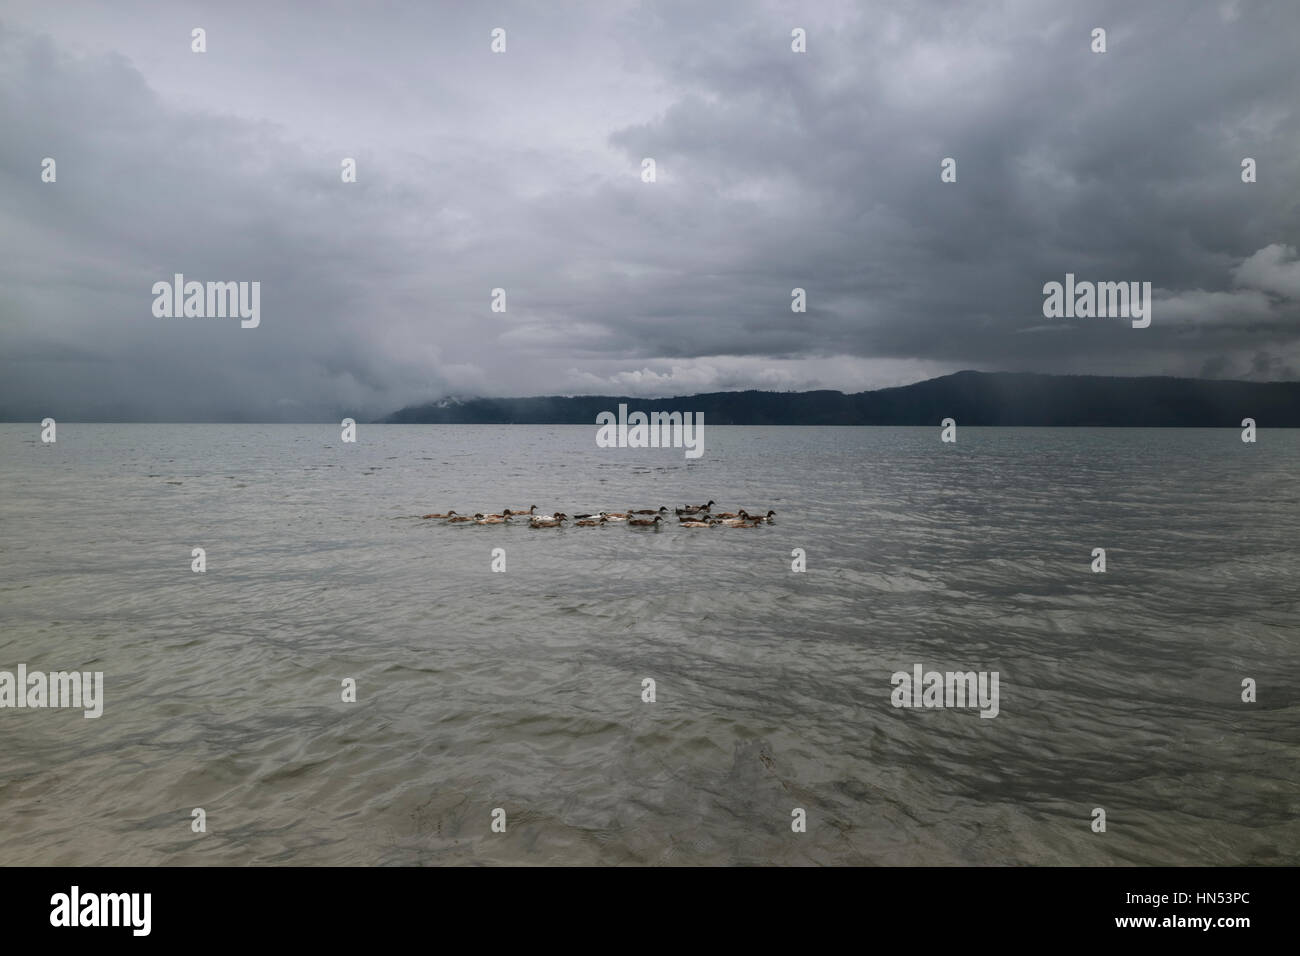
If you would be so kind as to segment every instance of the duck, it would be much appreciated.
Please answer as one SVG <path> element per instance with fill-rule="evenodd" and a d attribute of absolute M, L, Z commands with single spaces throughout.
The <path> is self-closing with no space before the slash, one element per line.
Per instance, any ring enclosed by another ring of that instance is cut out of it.
<path fill-rule="evenodd" d="M 644 509 L 638 510 L 628 509 L 628 515 L 663 515 L 668 513 L 666 506 L 662 506 L 658 509 Z"/>
<path fill-rule="evenodd" d="M 720 519 L 734 519 L 741 518 L 744 513 L 743 512 L 716 512 L 711 514 L 710 517 Z"/>
<path fill-rule="evenodd" d="M 679 527 L 688 528 L 708 528 L 715 527 L 719 523 L 715 521 L 693 520 L 682 519 Z"/>
<path fill-rule="evenodd" d="M 755 521 L 771 523 L 771 520 L 776 514 L 775 510 L 769 510 L 765 515 L 757 514 L 751 514 L 742 509 L 740 509 L 739 516 Z"/>
<path fill-rule="evenodd" d="M 457 523 L 470 522 L 482 517 L 481 513 L 473 516 L 457 515 L 448 519 L 448 523 Z"/>
<path fill-rule="evenodd" d="M 738 528 L 743 527 L 757 527 L 760 522 L 756 519 L 736 518 L 722 519 L 719 523 L 725 526 Z"/>
<path fill-rule="evenodd" d="M 453 510 L 450 510 L 446 513 L 432 513 L 419 516 L 423 519 L 449 519 L 458 514 Z"/>
<path fill-rule="evenodd" d="M 606 512 L 602 514 L 602 518 L 608 522 L 615 523 L 619 523 L 627 521 L 629 516 L 625 513 L 610 513 Z"/>
<path fill-rule="evenodd" d="M 565 514 L 557 512 L 554 516 L 532 516 L 530 522 L 530 526 L 534 528 L 539 528 L 560 527 L 562 523 L 568 519 Z"/>
<path fill-rule="evenodd" d="M 688 505 L 676 509 L 676 514 L 681 515 L 691 515 L 703 513 L 707 513 L 712 506 L 717 502 L 711 499 L 705 504 L 697 506 Z"/>
<path fill-rule="evenodd" d="M 656 527 L 663 519 L 663 515 L 655 515 L 654 519 L 646 518 L 636 518 L 628 520 L 629 526 L 648 527 Z"/>
<path fill-rule="evenodd" d="M 538 506 L 534 505 L 527 510 L 519 509 L 505 509 L 502 514 L 509 514 L 515 516 L 532 516 Z"/>
<path fill-rule="evenodd" d="M 605 525 L 607 519 L 602 516 L 597 519 L 590 516 L 586 518 L 578 516 L 580 520 L 575 521 L 575 526 L 584 527 L 596 527 Z"/>
<path fill-rule="evenodd" d="M 474 523 L 481 525 L 496 524 L 503 524 L 511 521 L 511 516 L 507 514 L 505 515 L 483 515 L 476 517 Z"/>
<path fill-rule="evenodd" d="M 601 517 L 603 513 L 576 513 L 573 517 L 578 520 L 589 519 L 595 519 Z"/>

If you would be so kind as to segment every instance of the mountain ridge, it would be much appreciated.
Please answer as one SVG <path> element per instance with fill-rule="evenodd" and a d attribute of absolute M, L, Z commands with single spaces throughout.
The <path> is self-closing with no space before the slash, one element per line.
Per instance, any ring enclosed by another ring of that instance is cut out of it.
<path fill-rule="evenodd" d="M 377 421 L 386 424 L 594 424 L 597 413 L 627 405 L 629 411 L 702 412 L 708 425 L 935 425 L 948 416 L 965 425 L 1143 427 L 1241 427 L 1242 418 L 1253 417 L 1259 427 L 1300 427 L 1300 382 L 1254 382 L 1153 376 L 1129 377 L 1002 372 L 963 371 L 909 385 L 852 393 L 829 390 L 778 392 L 755 390 L 705 393 L 658 399 L 603 395 L 448 399 L 405 407 Z"/>

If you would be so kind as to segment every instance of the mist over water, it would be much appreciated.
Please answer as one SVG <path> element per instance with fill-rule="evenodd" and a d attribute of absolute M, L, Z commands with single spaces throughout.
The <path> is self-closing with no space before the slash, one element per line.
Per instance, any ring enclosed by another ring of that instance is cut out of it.
<path fill-rule="evenodd" d="M 1300 863 L 1300 558 L 1300 432 L 1263 430 L 1251 446 L 1234 430 L 959 429 L 955 446 L 932 428 L 706 428 L 704 451 L 596 448 L 593 426 L 360 426 L 356 445 L 329 426 L 59 424 L 57 444 L 41 445 L 36 425 L 0 425 L 0 669 L 104 671 L 104 716 L 87 721 L 79 710 L 0 710 L 0 864 L 21 864 L 1173 864 Z M 776 509 L 775 524 L 752 529 L 454 527 L 413 517 L 430 511 L 619 510 L 709 501 L 721 509 Z M 1000 713 L 892 708 L 890 675 L 919 663 L 927 669 L 1000 672 Z M 1092 548 L 1107 549 L 1107 573 L 1090 573 Z M 507 810 L 508 833 L 489 832 L 494 807 Z M 808 573 L 790 573 L 791 549 L 806 550 Z M 808 833 L 790 832 L 794 807 L 807 809 Z M 1245 677 L 1258 681 L 1259 703 L 1240 702 Z M 490 572 L 492 548 L 506 548 L 507 573 Z M 207 811 L 207 834 L 190 832 L 194 807 Z M 190 571 L 192 548 L 206 549 L 207 573 Z M 340 701 L 345 677 L 356 678 L 358 703 Z M 1092 808 L 1106 809 L 1107 833 L 1090 830 Z M 642 678 L 656 680 L 657 702 L 641 702 Z"/>

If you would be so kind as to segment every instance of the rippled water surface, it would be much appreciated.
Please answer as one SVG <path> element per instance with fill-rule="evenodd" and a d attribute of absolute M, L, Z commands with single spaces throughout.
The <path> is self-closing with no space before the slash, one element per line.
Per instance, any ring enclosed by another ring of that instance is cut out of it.
<path fill-rule="evenodd" d="M 1300 481 L 1300 432 L 1263 430 L 1253 446 L 1222 430 L 962 429 L 954 446 L 930 428 L 707 428 L 704 457 L 688 462 L 680 450 L 597 449 L 593 427 L 363 426 L 351 445 L 331 426 L 59 425 L 56 445 L 41 445 L 37 426 L 0 424 L 0 670 L 103 670 L 105 714 L 93 721 L 72 710 L 0 709 L 0 863 L 9 864 L 702 864 L 1271 864 L 1300 862 Z M 776 508 L 776 523 L 756 529 L 660 530 L 449 526 L 412 517 L 433 510 L 618 510 L 710 500 L 725 508 Z M 926 669 L 1000 672 L 1000 712 L 894 709 L 890 675 L 920 662 Z M 1092 548 L 1107 549 L 1107 573 L 1090 573 Z M 206 548 L 207 573 L 191 572 L 191 548 Z M 793 808 L 807 810 L 808 833 L 790 832 Z M 341 680 L 356 678 L 358 703 L 341 702 Z M 190 832 L 194 807 L 207 811 L 207 834 Z M 1107 810 L 1107 833 L 1091 832 L 1092 808 Z M 1241 702 L 1242 679 L 1258 682 L 1258 703 Z M 490 832 L 495 807 L 506 809 L 507 833 Z M 807 552 L 807 573 L 790 572 L 794 548 Z M 507 572 L 489 570 L 495 547 L 505 549 Z M 641 701 L 645 677 L 656 680 L 657 701 Z"/>

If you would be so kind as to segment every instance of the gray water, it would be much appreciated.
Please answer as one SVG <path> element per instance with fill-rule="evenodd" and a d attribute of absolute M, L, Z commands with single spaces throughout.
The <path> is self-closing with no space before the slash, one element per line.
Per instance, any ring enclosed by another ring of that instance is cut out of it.
<path fill-rule="evenodd" d="M 1275 864 L 1300 862 L 1300 657 L 1297 653 L 1300 432 L 1264 430 L 1251 446 L 1234 430 L 961 429 L 955 446 L 928 428 L 707 428 L 705 451 L 597 449 L 593 427 L 361 426 L 357 444 L 343 444 L 335 426 L 59 425 L 56 445 L 41 444 L 37 425 L 0 425 L 0 669 L 104 671 L 104 716 L 85 720 L 80 710 L 0 709 L 0 864 Z M 661 530 L 452 526 L 411 516 L 435 510 L 618 510 L 710 500 L 722 508 L 776 508 L 776 522 L 756 529 Z M 999 672 L 1000 715 L 986 720 L 970 709 L 894 709 L 890 675 L 920 662 L 926 669 Z M 1091 573 L 1092 548 L 1107 549 L 1107 573 Z M 1242 679 L 1258 682 L 1258 703 L 1241 702 Z M 791 832 L 792 809 L 807 811 L 807 833 Z M 358 702 L 342 702 L 342 679 L 356 679 Z M 192 809 L 206 810 L 207 833 L 191 832 Z M 206 549 L 207 572 L 191 571 L 193 547 Z M 791 572 L 792 549 L 805 549 L 807 573 Z M 1093 807 L 1107 811 L 1107 832 L 1092 832 Z M 507 832 L 491 832 L 493 808 L 506 810 Z M 505 548 L 507 572 L 489 570 L 495 547 Z M 641 701 L 645 677 L 656 681 L 656 702 Z"/>

